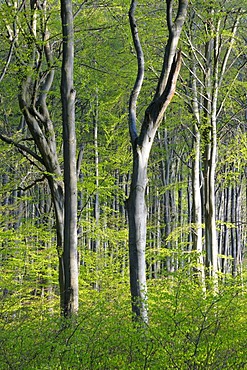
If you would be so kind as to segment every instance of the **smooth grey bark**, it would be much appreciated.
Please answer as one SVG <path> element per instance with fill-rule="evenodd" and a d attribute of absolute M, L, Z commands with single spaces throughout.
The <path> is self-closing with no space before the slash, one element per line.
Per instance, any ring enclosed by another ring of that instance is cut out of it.
<path fill-rule="evenodd" d="M 129 18 L 132 37 L 136 52 L 138 65 L 138 70 L 135 83 L 129 101 L 129 129 L 132 147 L 133 157 L 133 164 L 130 194 L 127 201 L 127 205 L 129 228 L 129 251 L 130 273 L 130 284 L 132 303 L 132 311 L 135 319 L 140 319 L 144 324 L 148 322 L 146 271 L 145 251 L 146 247 L 146 232 L 147 212 L 145 198 L 145 193 L 147 182 L 147 169 L 150 152 L 156 132 L 167 108 L 174 94 L 177 80 L 181 64 L 181 53 L 177 51 L 177 46 L 181 31 L 185 20 L 188 3 L 188 1 L 179 1 L 176 17 L 173 23 L 172 16 L 173 10 L 172 1 L 167 0 L 167 23 L 169 34 L 164 56 L 162 69 L 160 77 L 158 81 L 156 92 L 152 101 L 146 110 L 144 119 L 141 128 L 140 133 L 138 136 L 136 125 L 137 115 L 136 110 L 137 100 L 141 90 L 144 77 L 144 57 L 138 33 L 135 17 L 136 1 L 132 0 L 129 12 Z"/>
<path fill-rule="evenodd" d="M 62 308 L 64 316 L 70 316 L 77 313 L 78 309 L 78 266 L 77 243 L 77 174 L 76 151 L 75 111 L 75 92 L 73 84 L 74 67 L 74 32 L 73 25 L 72 0 L 61 0 L 61 12 L 63 39 L 63 51 L 61 85 L 62 113 L 63 123 L 63 148 L 64 170 L 64 187 L 65 191 L 64 198 L 64 247 L 62 256 L 64 279 L 64 285 L 62 295 Z"/>

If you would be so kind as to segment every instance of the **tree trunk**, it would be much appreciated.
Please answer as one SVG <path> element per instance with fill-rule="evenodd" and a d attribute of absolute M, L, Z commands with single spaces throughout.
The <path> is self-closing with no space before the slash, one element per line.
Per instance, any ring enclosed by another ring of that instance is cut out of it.
<path fill-rule="evenodd" d="M 78 309 L 78 266 L 77 243 L 77 177 L 76 154 L 75 112 L 75 91 L 73 86 L 74 41 L 72 0 L 61 0 L 61 11 L 63 38 L 63 57 L 62 66 L 61 89 L 62 107 L 63 129 L 63 145 L 64 173 L 64 186 L 65 190 L 64 203 L 64 247 L 62 257 L 64 280 L 64 285 L 62 293 L 62 308 L 64 316 L 70 316 L 77 313 Z"/>
<path fill-rule="evenodd" d="M 205 190 L 204 194 L 205 198 L 205 234 L 206 256 L 206 265 L 208 269 L 209 275 L 215 277 L 217 273 L 218 269 L 217 254 L 218 256 L 218 247 L 216 230 L 215 203 L 215 179 L 216 157 L 216 126 L 213 122 L 212 132 L 213 138 L 211 145 L 207 145 L 205 165 L 204 172 L 204 182 Z"/>
<path fill-rule="evenodd" d="M 200 124 L 200 115 L 199 108 L 198 95 L 196 81 L 195 77 L 196 73 L 196 69 L 193 64 L 192 71 L 192 107 L 195 118 L 195 122 L 193 126 L 193 142 L 194 156 L 192 162 L 192 183 L 193 205 L 193 220 L 194 224 L 193 243 L 193 249 L 197 251 L 198 253 L 202 254 L 202 207 L 201 200 L 200 167 L 200 148 L 201 138 L 199 126 Z"/>
<path fill-rule="evenodd" d="M 217 141 L 216 130 L 216 115 L 217 109 L 218 85 L 218 64 L 212 65 L 213 52 L 215 47 L 214 39 L 212 38 L 205 44 L 205 55 L 206 65 L 204 78 L 205 84 L 204 114 L 206 123 L 206 127 L 204 129 L 204 134 L 205 146 L 203 159 L 204 163 L 203 176 L 204 174 L 204 203 L 205 231 L 206 268 L 210 276 L 215 277 L 217 272 L 217 260 L 218 248 L 216 231 L 215 208 L 215 180 L 216 158 Z"/>
<path fill-rule="evenodd" d="M 147 302 L 146 271 L 145 251 L 146 247 L 146 234 L 147 212 L 145 198 L 145 193 L 147 182 L 147 170 L 148 156 L 145 152 L 145 148 L 136 147 L 133 156 L 133 169 L 130 193 L 127 203 L 128 218 L 129 226 L 129 247 L 130 269 L 130 282 L 132 301 L 132 311 L 137 317 L 141 317 L 144 323 L 148 323 Z"/>
<path fill-rule="evenodd" d="M 95 267 L 96 271 L 100 269 L 100 260 L 102 256 L 100 254 L 100 242 L 99 229 L 100 213 L 99 190 L 99 161 L 98 138 L 98 108 L 99 110 L 98 103 L 98 91 L 96 91 L 95 102 L 95 110 L 93 116 L 94 134 L 93 132 L 94 138 L 94 154 L 95 176 L 95 192 L 93 202 L 93 206 L 94 208 L 93 213 L 95 225 L 94 226 L 94 235 L 92 239 L 92 249 L 96 256 L 96 265 Z M 96 282 L 93 282 L 93 286 L 96 290 L 100 291 L 100 282 L 97 277 Z M 98 276 L 97 272 L 95 275 Z"/>
<path fill-rule="evenodd" d="M 129 18 L 132 37 L 136 52 L 137 57 L 138 69 L 136 78 L 129 102 L 129 130 L 132 147 L 133 157 L 133 169 L 130 194 L 127 204 L 129 223 L 129 247 L 130 269 L 130 280 L 132 303 L 132 310 L 135 318 L 140 319 L 145 323 L 148 323 L 146 294 L 147 290 L 146 283 L 146 265 L 145 261 L 146 233 L 147 214 L 145 200 L 145 195 L 147 179 L 147 168 L 150 152 L 155 135 L 166 110 L 175 92 L 176 84 L 181 65 L 181 53 L 177 51 L 177 45 L 186 15 L 188 1 L 180 0 L 178 6 L 177 13 L 174 23 L 172 17 L 173 11 L 172 2 L 167 0 L 167 22 L 169 35 L 164 56 L 162 70 L 157 86 L 155 96 L 146 110 L 144 119 L 141 128 L 140 133 L 138 136 L 136 124 L 137 118 L 136 110 L 137 100 L 142 87 L 144 76 L 144 57 L 140 41 L 135 17 L 136 1 L 132 0 L 129 12 Z"/>

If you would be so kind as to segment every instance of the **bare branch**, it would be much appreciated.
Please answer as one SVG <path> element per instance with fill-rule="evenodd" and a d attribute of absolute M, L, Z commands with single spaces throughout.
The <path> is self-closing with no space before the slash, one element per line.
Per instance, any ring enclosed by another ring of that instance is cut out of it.
<path fill-rule="evenodd" d="M 188 66 L 184 60 L 183 58 L 183 65 L 187 68 L 191 75 L 192 76 L 194 77 L 199 84 L 200 85 L 203 87 L 205 87 L 205 86 L 204 82 L 200 80 L 198 76 L 197 76 L 193 70 L 194 69 L 192 69 Z"/>
<path fill-rule="evenodd" d="M 79 14 L 83 7 L 87 2 L 87 0 L 84 1 L 80 4 L 78 8 L 74 14 L 74 16 L 73 16 L 75 20 L 75 17 Z"/>
<path fill-rule="evenodd" d="M 42 182 L 45 180 L 46 180 L 46 176 L 45 175 L 40 178 L 35 180 L 30 184 L 24 188 L 20 186 L 19 185 L 18 190 L 21 190 L 25 192 L 26 191 L 30 189 L 36 185 L 37 183 Z"/>
<path fill-rule="evenodd" d="M 221 68 L 219 81 L 219 85 L 220 87 L 224 76 L 224 75 L 229 57 L 232 50 L 235 39 L 236 34 L 239 22 L 240 17 L 238 14 L 233 25 L 232 30 L 232 34 L 230 40 L 230 44 L 226 51 L 225 55 L 224 56 Z M 239 15 L 241 12 L 241 7 L 239 10 Z"/>
<path fill-rule="evenodd" d="M 205 69 L 202 63 L 198 57 L 198 53 L 204 62 L 205 61 L 205 57 L 200 51 L 200 50 L 195 48 L 195 45 L 193 45 L 192 41 L 187 33 L 186 34 L 186 38 L 187 38 L 190 49 L 192 52 L 200 67 L 200 68 L 203 72 L 204 75 L 206 73 L 205 70 Z"/>
<path fill-rule="evenodd" d="M 22 151 L 23 151 L 29 154 L 34 158 L 39 161 L 43 166 L 44 164 L 44 163 L 41 157 L 39 156 L 33 151 L 29 148 L 5 136 L 0 133 L 0 139 L 6 143 L 14 146 Z"/>

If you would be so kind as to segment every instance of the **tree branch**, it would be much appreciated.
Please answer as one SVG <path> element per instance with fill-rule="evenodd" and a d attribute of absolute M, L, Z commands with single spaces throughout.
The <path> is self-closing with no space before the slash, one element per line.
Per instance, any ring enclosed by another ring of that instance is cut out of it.
<path fill-rule="evenodd" d="M 16 37 L 14 37 L 14 38 L 11 42 L 11 43 L 8 54 L 7 59 L 4 66 L 0 76 L 0 83 L 1 83 L 6 73 L 12 57 L 15 43 Z"/>
<path fill-rule="evenodd" d="M 45 175 L 40 178 L 35 180 L 30 184 L 24 188 L 20 186 L 16 189 L 20 190 L 24 191 L 24 192 L 30 189 L 37 184 L 37 183 L 42 182 L 45 180 L 46 180 L 46 176 Z"/>
<path fill-rule="evenodd" d="M 173 0 L 168 0 L 166 1 L 167 5 L 167 24 L 169 32 L 170 33 L 172 33 L 173 25 L 172 16 L 173 4 Z"/>
<path fill-rule="evenodd" d="M 148 131 L 155 129 L 154 130 L 156 131 L 163 117 L 164 113 L 172 99 L 175 92 L 177 80 L 181 66 L 182 59 L 181 56 L 181 51 L 177 51 L 175 55 L 169 74 L 167 83 L 164 91 L 160 97 L 153 100 L 146 110 L 145 115 L 144 121 L 142 126 L 140 136 L 139 145 L 141 145 Z M 149 134 L 150 137 L 153 136 Z"/>
<path fill-rule="evenodd" d="M 53 64 L 51 47 L 48 41 L 48 32 L 46 29 L 44 37 L 44 44 L 45 42 L 44 49 L 45 55 L 48 68 L 48 72 L 47 73 L 44 81 L 42 85 L 41 84 L 41 89 L 39 97 L 37 103 L 37 107 L 39 107 L 42 109 L 42 113 L 44 116 L 44 118 L 48 118 L 49 116 L 48 110 L 46 102 L 47 95 L 51 88 L 54 78 L 54 76 L 55 72 Z"/>
<path fill-rule="evenodd" d="M 232 28 L 232 35 L 231 35 L 229 47 L 227 49 L 225 53 L 221 67 L 219 82 L 219 86 L 221 86 L 224 75 L 229 57 L 232 50 L 235 39 L 236 34 L 240 18 L 241 8 L 239 9 L 239 13 L 236 18 Z"/>
<path fill-rule="evenodd" d="M 162 69 L 160 77 L 158 83 L 154 100 L 160 97 L 163 93 L 166 87 L 167 82 L 170 74 L 171 68 L 173 63 L 177 48 L 179 39 L 182 29 L 186 17 L 188 4 L 188 0 L 179 0 L 178 8 L 176 18 L 173 24 L 171 17 L 172 17 L 172 0 L 166 0 L 167 6 L 167 23 L 169 32 L 168 41 L 166 46 Z"/>
<path fill-rule="evenodd" d="M 39 156 L 33 151 L 29 148 L 5 136 L 0 133 L 0 139 L 6 143 L 14 146 L 22 151 L 23 151 L 29 154 L 34 158 L 39 161 L 43 166 L 44 164 L 43 159 Z"/>
<path fill-rule="evenodd" d="M 129 19 L 132 36 L 137 58 L 138 68 L 137 74 L 134 86 L 130 96 L 129 105 L 129 129 L 131 140 L 132 146 L 133 146 L 138 135 L 136 125 L 136 110 L 137 100 L 141 90 L 143 82 L 144 76 L 144 56 L 138 33 L 138 31 L 135 17 L 136 1 L 132 0 L 131 5 L 129 11 Z"/>

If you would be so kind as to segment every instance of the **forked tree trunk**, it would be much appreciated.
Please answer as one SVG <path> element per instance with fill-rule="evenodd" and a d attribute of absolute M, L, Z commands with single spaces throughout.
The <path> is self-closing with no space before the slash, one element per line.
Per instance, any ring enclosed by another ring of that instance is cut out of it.
<path fill-rule="evenodd" d="M 130 193 L 127 203 L 129 226 L 130 287 L 131 286 L 132 309 L 135 319 L 141 319 L 142 322 L 148 323 L 147 300 L 146 273 L 145 251 L 146 247 L 146 231 L 147 215 L 145 199 L 145 194 L 147 182 L 147 169 L 150 152 L 155 135 L 166 110 L 174 94 L 177 80 L 181 64 L 181 53 L 177 51 L 177 46 L 186 15 L 188 1 L 180 0 L 178 6 L 176 17 L 174 23 L 172 18 L 173 12 L 172 1 L 167 0 L 167 22 L 169 35 L 163 61 L 163 65 L 161 73 L 154 98 L 146 110 L 144 120 L 138 136 L 136 125 L 136 108 L 137 100 L 141 90 L 144 77 L 144 57 L 138 33 L 135 15 L 136 1 L 132 0 L 129 12 L 129 18 L 133 41 L 137 55 L 138 69 L 137 75 L 134 87 L 131 94 L 129 104 L 129 129 L 132 146 L 133 156 L 133 169 Z"/>

